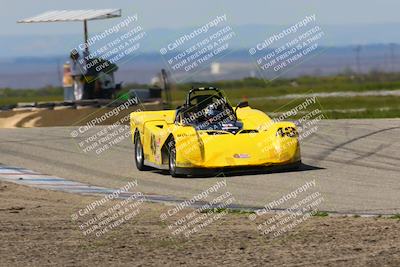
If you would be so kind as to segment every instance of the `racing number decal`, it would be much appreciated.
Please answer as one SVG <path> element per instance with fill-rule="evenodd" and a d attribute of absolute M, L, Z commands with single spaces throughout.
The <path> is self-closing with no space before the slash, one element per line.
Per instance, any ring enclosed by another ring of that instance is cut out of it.
<path fill-rule="evenodd" d="M 286 135 L 290 137 L 294 137 L 297 136 L 297 132 L 295 128 L 291 127 L 286 127 L 285 129 Z"/>
<path fill-rule="evenodd" d="M 294 137 L 299 135 L 298 134 L 295 128 L 291 127 L 286 127 L 284 128 L 279 128 L 277 131 L 277 135 L 280 135 L 282 137 L 286 136 L 290 137 Z"/>

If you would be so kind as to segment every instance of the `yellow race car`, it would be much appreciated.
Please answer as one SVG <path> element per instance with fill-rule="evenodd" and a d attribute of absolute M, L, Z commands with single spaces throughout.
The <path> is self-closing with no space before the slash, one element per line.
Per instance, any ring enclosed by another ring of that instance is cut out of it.
<path fill-rule="evenodd" d="M 249 107 L 248 102 L 240 102 L 234 109 L 228 102 L 222 91 L 213 87 L 191 89 L 187 95 L 185 103 L 175 110 L 149 111 L 138 111 L 130 113 L 130 126 L 135 149 L 135 160 L 137 168 L 141 171 L 146 170 L 150 167 L 168 170 L 173 177 L 210 175 L 224 172 L 257 170 L 276 166 L 291 167 L 298 167 L 301 162 L 300 149 L 296 125 L 291 122 L 275 122 L 263 112 Z"/>

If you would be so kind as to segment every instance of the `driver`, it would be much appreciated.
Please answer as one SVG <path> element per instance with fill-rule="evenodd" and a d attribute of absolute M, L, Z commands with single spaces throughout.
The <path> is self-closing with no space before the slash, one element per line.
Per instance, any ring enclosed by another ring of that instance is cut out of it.
<path fill-rule="evenodd" d="M 205 117 L 207 121 L 212 122 L 213 118 L 219 113 L 216 109 L 215 105 L 213 104 L 208 105 L 206 108 L 204 108 L 203 114 L 204 112 L 204 117 Z"/>

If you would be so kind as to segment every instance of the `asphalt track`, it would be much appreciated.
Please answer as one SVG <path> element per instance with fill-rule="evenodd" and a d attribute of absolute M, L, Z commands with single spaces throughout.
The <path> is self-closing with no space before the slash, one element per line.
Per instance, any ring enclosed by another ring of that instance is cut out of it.
<path fill-rule="evenodd" d="M 221 180 L 226 179 L 228 191 L 234 196 L 236 204 L 257 207 L 261 207 L 270 202 L 278 200 L 306 183 L 315 179 L 316 186 L 298 195 L 296 199 L 284 202 L 278 208 L 286 208 L 308 194 L 318 191 L 324 199 L 318 209 L 347 213 L 380 214 L 391 214 L 400 213 L 400 119 L 382 119 L 366 120 L 325 120 L 320 122 L 318 130 L 302 142 L 301 147 L 304 166 L 298 171 L 237 175 L 221 177 L 182 179 L 172 178 L 167 174 L 156 170 L 145 172 L 136 171 L 133 161 L 133 146 L 130 139 L 126 138 L 99 155 L 91 152 L 85 154 L 76 143 L 101 130 L 100 126 L 93 128 L 83 136 L 72 138 L 70 133 L 77 128 L 71 127 L 0 129 L 0 164 L 27 168 L 35 171 L 89 184 L 111 188 L 118 188 L 126 185 L 128 181 L 138 179 L 138 190 L 145 193 L 172 196 L 188 199 L 200 193 Z"/>

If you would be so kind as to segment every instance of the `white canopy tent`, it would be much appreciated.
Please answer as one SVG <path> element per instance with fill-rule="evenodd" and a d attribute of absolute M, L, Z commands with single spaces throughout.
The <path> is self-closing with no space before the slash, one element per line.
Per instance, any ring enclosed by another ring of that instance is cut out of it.
<path fill-rule="evenodd" d="M 29 23 L 52 22 L 56 22 L 79 21 L 84 21 L 84 40 L 87 44 L 88 37 L 87 20 L 96 20 L 113 18 L 117 17 L 121 17 L 121 9 L 90 9 L 88 10 L 58 10 L 48 11 L 33 17 L 28 18 L 16 21 L 19 23 Z M 86 46 L 86 50 L 89 48 Z"/>

